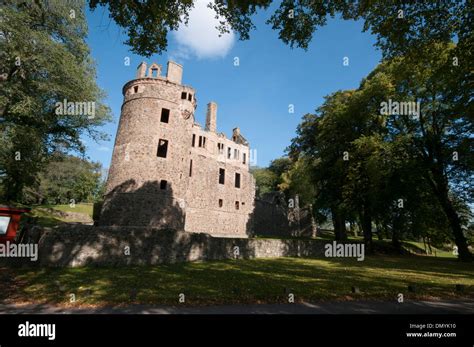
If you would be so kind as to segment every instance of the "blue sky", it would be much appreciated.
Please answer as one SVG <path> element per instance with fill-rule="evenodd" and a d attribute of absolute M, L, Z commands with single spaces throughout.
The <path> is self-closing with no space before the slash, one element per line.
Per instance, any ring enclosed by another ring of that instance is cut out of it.
<path fill-rule="evenodd" d="M 110 142 L 95 143 L 86 137 L 87 154 L 92 160 L 101 162 L 105 168 L 109 166 L 123 98 L 121 91 L 123 85 L 135 77 L 136 69 L 140 61 L 157 62 L 166 70 L 166 63 L 170 58 L 184 65 L 183 84 L 194 86 L 197 91 L 198 105 L 195 116 L 199 123 L 204 124 L 207 103 L 214 100 L 218 105 L 217 122 L 218 130 L 230 136 L 232 129 L 238 125 L 253 149 L 257 150 L 257 166 L 267 166 L 271 160 L 281 156 L 295 134 L 296 128 L 304 114 L 313 112 L 323 101 L 324 96 L 338 90 L 356 88 L 363 77 L 375 68 L 381 58 L 381 53 L 374 47 L 375 37 L 368 33 L 362 33 L 362 22 L 346 21 L 331 18 L 325 27 L 319 28 L 315 34 L 308 50 L 292 49 L 278 39 L 278 33 L 264 23 L 271 14 L 272 10 L 259 13 L 254 19 L 257 29 L 251 32 L 251 40 L 239 41 L 235 34 L 218 39 L 213 29 L 212 19 L 204 8 L 191 13 L 190 28 L 180 30 L 179 34 L 169 34 L 169 46 L 167 52 L 147 58 L 132 54 L 124 43 L 126 36 L 108 16 L 108 12 L 101 7 L 92 12 L 88 12 L 89 37 L 87 41 L 91 48 L 91 54 L 97 65 L 97 77 L 99 86 L 107 93 L 106 103 L 112 108 L 114 122 L 104 126 L 102 130 L 110 135 Z M 349 66 L 343 66 L 343 57 L 349 57 Z M 294 105 L 294 114 L 289 113 L 289 104 Z M 130 66 L 125 65 L 126 56 L 130 58 Z M 239 58 L 239 66 L 234 66 L 235 57 Z"/>

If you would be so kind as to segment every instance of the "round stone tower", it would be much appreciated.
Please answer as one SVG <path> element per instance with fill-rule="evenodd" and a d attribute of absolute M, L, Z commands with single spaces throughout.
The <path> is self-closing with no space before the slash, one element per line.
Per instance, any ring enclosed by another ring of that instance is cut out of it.
<path fill-rule="evenodd" d="M 164 226 L 182 229 L 184 225 L 185 197 L 188 181 L 189 159 L 196 104 L 195 90 L 181 84 L 182 74 L 182 66 L 170 61 L 168 63 L 166 76 L 161 76 L 161 65 L 153 64 L 147 69 L 145 62 L 139 65 L 136 79 L 129 81 L 123 88 L 124 99 L 107 181 L 106 193 L 100 219 L 99 225 L 158 226 Z"/>

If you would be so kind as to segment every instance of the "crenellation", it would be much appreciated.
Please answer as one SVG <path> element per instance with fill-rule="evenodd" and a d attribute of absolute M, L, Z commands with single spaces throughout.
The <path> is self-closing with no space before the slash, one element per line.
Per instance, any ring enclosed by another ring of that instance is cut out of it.
<path fill-rule="evenodd" d="M 155 63 L 153 63 L 150 67 L 148 73 L 148 77 L 151 78 L 157 78 L 161 76 L 161 69 L 162 69 L 161 65 L 159 65 Z"/>

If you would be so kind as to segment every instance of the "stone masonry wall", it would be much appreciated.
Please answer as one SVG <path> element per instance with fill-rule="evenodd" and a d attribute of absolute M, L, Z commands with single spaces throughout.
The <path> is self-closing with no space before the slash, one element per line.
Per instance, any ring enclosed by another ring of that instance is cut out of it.
<path fill-rule="evenodd" d="M 39 259 L 36 265 L 45 266 L 69 266 L 73 267 L 88 265 L 99 266 L 142 265 L 152 265 L 156 264 L 206 260 L 243 259 L 292 256 L 297 257 L 324 257 L 324 245 L 326 241 L 234 238 L 215 238 L 206 234 L 172 231 L 174 230 L 160 230 L 153 228 L 119 227 L 97 227 L 82 225 L 69 225 L 46 231 L 39 237 Z M 126 247 L 129 247 L 130 255 L 125 254 Z"/>
<path fill-rule="evenodd" d="M 255 186 L 254 179 L 248 168 L 248 147 L 237 144 L 214 133 L 202 131 L 195 127 L 194 133 L 198 136 L 206 136 L 206 148 L 192 147 L 190 157 L 193 162 L 192 174 L 189 178 L 189 186 L 186 197 L 186 218 L 185 231 L 205 232 L 215 236 L 224 236 L 245 237 L 252 231 L 249 217 L 253 211 Z M 224 184 L 219 184 L 219 169 L 225 169 L 225 177 Z M 236 173 L 240 175 L 240 187 L 235 186 Z M 218 143 L 222 144 L 225 150 L 223 154 L 219 154 Z M 243 153 L 246 153 L 247 160 L 244 165 L 242 160 Z M 231 148 L 231 158 L 227 158 L 227 148 Z M 234 157 L 236 148 L 239 152 L 238 158 Z"/>
<path fill-rule="evenodd" d="M 316 236 L 316 225 L 312 215 L 311 207 L 298 208 L 300 207 L 292 208 L 288 207 L 282 193 L 274 192 L 262 198 L 255 199 L 255 207 L 253 215 L 253 234 L 259 236 L 271 236 L 288 237 L 292 236 L 305 237 L 311 237 Z"/>
<path fill-rule="evenodd" d="M 127 83 L 123 89 L 124 98 L 107 183 L 107 188 L 98 223 L 102 226 L 145 226 L 208 233 L 216 236 L 247 237 L 251 232 L 250 218 L 253 208 L 255 185 L 253 177 L 249 172 L 250 154 L 248 143 L 228 139 L 221 133 L 217 133 L 215 127 L 204 129 L 195 122 L 194 113 L 197 102 L 194 89 L 181 84 L 182 67 L 171 62 L 167 77 L 145 75 L 146 65 L 140 64 L 138 78 Z M 168 140 L 168 150 L 165 158 L 156 156 L 160 140 Z M 170 109 L 168 122 L 161 122 L 162 109 Z M 225 184 L 219 184 L 219 169 L 225 169 Z M 236 173 L 240 175 L 240 187 L 235 187 Z"/>

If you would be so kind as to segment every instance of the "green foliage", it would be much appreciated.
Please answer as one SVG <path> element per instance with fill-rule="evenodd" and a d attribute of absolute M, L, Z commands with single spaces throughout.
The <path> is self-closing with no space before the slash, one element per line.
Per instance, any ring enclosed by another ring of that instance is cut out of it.
<path fill-rule="evenodd" d="M 266 193 L 274 191 L 283 190 L 281 186 L 284 180 L 283 176 L 290 168 L 292 164 L 290 159 L 286 157 L 282 157 L 276 159 L 271 162 L 268 168 L 260 168 L 256 167 L 250 169 L 256 181 L 257 191 L 257 196 L 261 196 Z"/>
<path fill-rule="evenodd" d="M 315 204 L 317 208 L 330 211 L 336 229 L 339 218 L 348 221 L 354 220 L 360 223 L 368 242 L 374 225 L 381 231 L 392 235 L 393 240 L 396 245 L 401 237 L 417 238 L 426 237 L 436 244 L 454 242 L 464 252 L 461 258 L 469 260 L 466 239 L 461 230 L 469 225 L 469 218 L 461 216 L 468 203 L 472 203 L 473 182 L 472 177 L 474 142 L 472 136 L 474 129 L 472 118 L 465 111 L 465 91 L 460 89 L 453 78 L 457 73 L 451 59 L 457 46 L 450 44 L 433 43 L 419 48 L 418 56 L 397 57 L 383 62 L 363 81 L 358 89 L 353 91 L 339 91 L 328 96 L 316 115 L 305 115 L 297 130 L 297 135 L 289 148 L 290 157 L 295 161 L 303 159 L 313 164 L 307 171 L 315 189 Z M 420 115 L 409 115 L 402 112 L 384 114 L 381 110 L 382 103 L 391 101 L 402 102 L 420 102 Z"/>
<path fill-rule="evenodd" d="M 272 160 L 268 168 L 268 169 L 272 172 L 279 178 L 280 178 L 282 174 L 289 170 L 292 164 L 291 160 L 287 157 L 283 157 Z"/>
<path fill-rule="evenodd" d="M 472 31 L 472 14 L 474 10 L 472 1 L 422 1 L 404 2 L 379 0 L 375 1 L 364 0 L 355 2 L 342 0 L 324 1 L 307 1 L 285 0 L 280 2 L 267 21 L 277 33 L 281 40 L 292 47 L 308 48 L 317 29 L 325 25 L 329 17 L 341 16 L 345 20 L 364 20 L 364 31 L 370 31 L 377 36 L 377 46 L 381 48 L 385 57 L 403 56 L 409 51 L 415 52 L 419 47 L 432 42 L 449 42 L 455 37 L 459 40 L 456 57 L 465 62 L 463 70 L 469 72 L 469 62 L 474 60 L 472 54 L 473 38 Z M 108 7 L 111 18 L 128 32 L 127 44 L 131 46 L 132 51 L 140 55 L 149 56 L 156 53 L 160 54 L 167 49 L 167 35 L 170 30 L 176 30 L 180 24 L 187 24 L 190 9 L 194 6 L 194 0 L 154 0 L 143 2 L 129 0 L 123 1 L 89 0 L 90 8 L 94 10 L 100 6 Z M 210 6 L 222 19 L 217 27 L 222 34 L 234 30 L 242 40 L 250 39 L 250 33 L 255 27 L 251 19 L 260 10 L 267 10 L 271 4 L 271 0 L 215 0 Z"/>
<path fill-rule="evenodd" d="M 267 168 L 251 168 L 251 172 L 256 180 L 257 196 L 261 196 L 274 190 L 278 177 L 271 171 Z"/>
<path fill-rule="evenodd" d="M 3 199 L 16 201 L 20 199 L 24 188 L 35 184 L 39 170 L 46 164 L 51 153 L 58 151 L 85 151 L 80 139 L 83 133 L 96 140 L 106 138 L 96 129 L 110 119 L 110 110 L 102 102 L 104 95 L 95 82 L 95 69 L 86 41 L 87 29 L 85 17 L 85 3 L 80 1 L 73 2 L 49 1 L 4 1 L 2 5 L 0 28 L 2 39 L 0 43 L 0 65 L 2 84 L 0 96 L 0 131 L 1 135 L 0 158 L 0 176 L 3 182 Z M 57 111 L 57 102 L 82 102 L 95 103 L 94 116 L 76 113 L 64 115 Z"/>
<path fill-rule="evenodd" d="M 40 173 L 37 187 L 28 189 L 25 199 L 31 203 L 40 204 L 64 204 L 84 202 L 93 202 L 102 192 L 103 182 L 101 178 L 101 164 L 87 161 L 87 160 L 72 156 L 57 155 Z"/>
<path fill-rule="evenodd" d="M 177 30 L 180 23 L 187 23 L 189 10 L 193 7 L 193 0 L 183 0 L 179 1 L 171 0 L 153 0 L 140 2 L 132 0 L 120 1 L 96 0 L 89 0 L 91 10 L 95 9 L 99 6 L 107 6 L 111 17 L 118 25 L 127 30 L 129 39 L 125 42 L 132 47 L 132 52 L 148 57 L 155 53 L 160 53 L 166 49 L 168 43 L 167 39 L 167 35 L 170 30 Z"/>
<path fill-rule="evenodd" d="M 295 162 L 281 175 L 282 179 L 282 183 L 279 184 L 279 189 L 284 192 L 290 197 L 299 196 L 299 202 L 300 206 L 306 206 L 314 203 L 315 193 L 316 193 L 311 178 L 311 173 L 313 170 L 313 166 L 311 161 L 305 158 L 300 158 Z"/>

